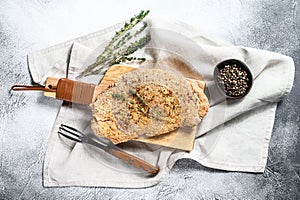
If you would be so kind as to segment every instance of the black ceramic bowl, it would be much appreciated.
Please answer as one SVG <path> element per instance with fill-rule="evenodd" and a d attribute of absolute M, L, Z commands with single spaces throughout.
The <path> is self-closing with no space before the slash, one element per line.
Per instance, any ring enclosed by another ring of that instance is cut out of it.
<path fill-rule="evenodd" d="M 230 60 L 225 60 L 216 65 L 215 69 L 214 70 L 214 80 L 222 94 L 226 96 L 228 98 L 236 99 L 241 98 L 247 95 L 250 91 L 253 84 L 253 77 L 251 72 L 247 66 L 246 64 L 239 60 L 235 59 L 228 59 Z"/>

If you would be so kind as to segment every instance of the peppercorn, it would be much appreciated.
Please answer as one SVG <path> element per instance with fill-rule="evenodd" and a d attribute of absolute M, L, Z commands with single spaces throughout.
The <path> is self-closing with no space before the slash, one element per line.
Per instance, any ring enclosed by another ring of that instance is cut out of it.
<path fill-rule="evenodd" d="M 244 96 L 247 91 L 249 87 L 248 83 L 249 81 L 248 75 L 246 71 L 236 64 L 231 64 L 233 65 L 225 64 L 223 68 L 219 68 L 219 73 L 217 77 L 218 79 L 219 85 L 220 83 L 223 87 L 225 94 L 232 97 L 237 97 Z"/>

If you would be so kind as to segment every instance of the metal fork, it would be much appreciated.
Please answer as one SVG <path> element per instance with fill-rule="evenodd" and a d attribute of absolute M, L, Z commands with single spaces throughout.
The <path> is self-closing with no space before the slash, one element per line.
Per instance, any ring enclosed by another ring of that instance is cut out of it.
<path fill-rule="evenodd" d="M 158 168 L 139 158 L 125 152 L 118 149 L 112 145 L 105 145 L 97 142 L 91 139 L 83 133 L 80 131 L 72 127 L 68 126 L 64 124 L 61 124 L 59 128 L 58 134 L 59 134 L 69 139 L 77 142 L 84 143 L 95 146 L 116 157 L 122 160 L 126 163 L 133 166 L 143 170 L 149 173 L 154 175 L 158 173 L 159 169 Z"/>

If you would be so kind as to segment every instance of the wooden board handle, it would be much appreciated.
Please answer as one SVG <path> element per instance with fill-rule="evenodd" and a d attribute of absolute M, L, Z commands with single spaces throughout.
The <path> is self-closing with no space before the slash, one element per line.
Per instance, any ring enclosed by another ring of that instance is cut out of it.
<path fill-rule="evenodd" d="M 155 175 L 159 172 L 159 168 L 158 168 L 139 158 L 127 153 L 123 151 L 112 148 L 108 148 L 106 151 L 112 155 L 122 160 L 128 164 L 134 166 L 143 170 L 151 174 Z"/>
<path fill-rule="evenodd" d="M 96 85 L 82 82 L 75 81 L 68 79 L 64 78 L 60 78 L 58 82 L 56 90 L 56 98 L 59 99 L 82 104 L 88 105 L 92 103 L 94 92 Z"/>

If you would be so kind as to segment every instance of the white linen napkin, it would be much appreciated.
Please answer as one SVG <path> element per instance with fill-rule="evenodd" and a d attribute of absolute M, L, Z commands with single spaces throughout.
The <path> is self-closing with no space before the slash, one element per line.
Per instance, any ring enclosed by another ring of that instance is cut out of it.
<path fill-rule="evenodd" d="M 135 188 L 152 186 L 161 181 L 168 173 L 176 161 L 181 158 L 190 158 L 208 167 L 231 171 L 254 172 L 263 172 L 267 161 L 269 140 L 271 136 L 277 103 L 289 93 L 292 87 L 294 76 L 294 64 L 292 58 L 279 54 L 257 49 L 235 46 L 206 34 L 202 31 L 186 24 L 175 20 L 149 19 L 148 23 L 150 28 L 151 42 L 146 48 L 136 53 L 147 57 L 155 66 L 168 69 L 168 65 L 177 65 L 180 61 L 183 66 L 193 72 L 187 75 L 201 75 L 207 84 L 209 95 L 209 100 L 212 105 L 207 115 L 200 124 L 193 152 L 188 152 L 137 142 L 129 142 L 119 146 L 125 150 L 159 167 L 161 171 L 156 176 L 151 177 L 133 168 L 127 166 L 117 159 L 101 151 L 83 144 L 71 142 L 58 136 L 57 131 L 61 123 L 70 125 L 92 135 L 89 125 L 92 115 L 88 106 L 74 104 L 62 106 L 52 129 L 47 148 L 44 165 L 44 186 L 48 187 L 55 186 L 98 186 Z M 64 77 L 68 71 L 68 78 L 75 78 L 78 72 L 89 62 L 99 45 L 103 45 L 114 35 L 114 31 L 121 27 L 122 23 L 103 30 L 33 53 L 28 56 L 29 69 L 35 82 L 43 84 L 48 76 Z M 254 84 L 249 94 L 241 100 L 219 100 L 213 80 L 213 72 L 214 66 L 221 61 L 230 58 L 235 58 L 244 61 L 252 71 L 254 78 Z M 169 54 L 176 55 L 176 60 L 164 60 Z M 96 83 L 101 77 L 96 80 L 87 80 Z M 161 66 L 160 61 L 165 61 Z"/>

